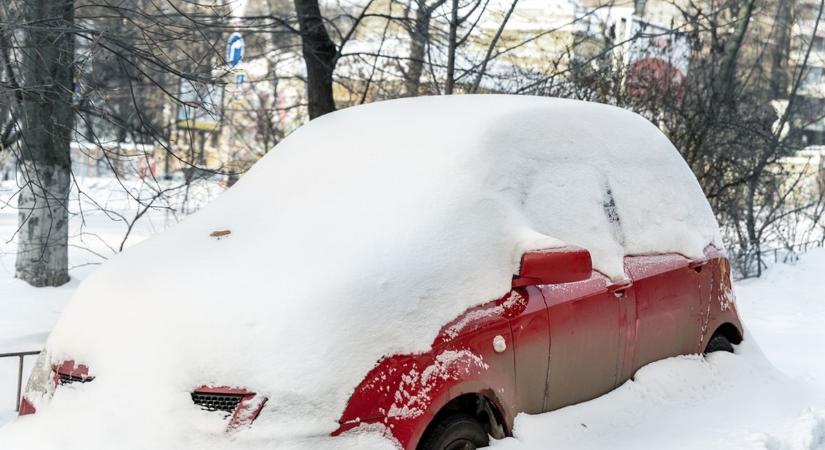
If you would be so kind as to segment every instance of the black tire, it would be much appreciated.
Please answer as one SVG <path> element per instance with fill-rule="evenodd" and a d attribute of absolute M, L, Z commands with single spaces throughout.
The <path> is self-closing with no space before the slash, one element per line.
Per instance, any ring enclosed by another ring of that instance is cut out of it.
<path fill-rule="evenodd" d="M 478 420 L 467 414 L 455 414 L 446 417 L 435 424 L 431 430 L 429 430 L 418 446 L 418 450 L 473 450 L 489 446 L 489 437 L 483 427 Z"/>
<path fill-rule="evenodd" d="M 712 337 L 708 343 L 706 348 L 704 352 L 705 355 L 716 352 L 723 352 L 734 353 L 734 349 L 732 343 L 725 336 L 720 334 Z"/>

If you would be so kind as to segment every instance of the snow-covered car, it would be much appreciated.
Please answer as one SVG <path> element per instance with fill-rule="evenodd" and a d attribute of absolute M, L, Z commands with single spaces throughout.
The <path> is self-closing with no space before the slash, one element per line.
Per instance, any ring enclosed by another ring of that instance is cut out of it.
<path fill-rule="evenodd" d="M 618 387 L 646 364 L 672 356 L 732 349 L 743 337 L 732 294 L 729 264 L 721 251 L 718 225 L 694 175 L 668 139 L 643 117 L 616 107 L 561 99 L 501 96 L 463 96 L 403 99 L 350 108 L 314 120 L 285 139 L 221 197 L 179 225 L 124 252 L 102 266 L 80 286 L 50 336 L 29 381 L 20 417 L 5 436 L 36 448 L 288 448 L 295 443 L 327 443 L 332 448 L 378 448 L 366 435 L 408 450 L 474 449 L 511 434 L 517 413 L 535 414 L 592 399 Z"/>

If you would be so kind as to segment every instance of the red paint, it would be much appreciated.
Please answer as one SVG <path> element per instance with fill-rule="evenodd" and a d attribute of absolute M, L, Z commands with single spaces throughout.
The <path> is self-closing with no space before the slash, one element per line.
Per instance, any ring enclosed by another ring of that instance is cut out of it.
<path fill-rule="evenodd" d="M 540 287 L 549 307 L 551 341 L 548 392 L 546 411 L 569 405 L 604 394 L 616 387 L 620 352 L 624 345 L 620 340 L 623 331 L 620 316 L 622 303 L 633 301 L 632 288 L 626 289 L 621 299 L 608 291 L 609 279 L 596 273 L 590 280 L 563 285 L 548 285 Z"/>
<path fill-rule="evenodd" d="M 646 363 L 671 356 L 702 352 L 711 334 L 724 324 L 731 324 L 741 337 L 741 324 L 730 300 L 730 269 L 727 260 L 716 250 L 709 247 L 704 258 L 692 260 L 676 254 L 625 258 L 625 267 L 630 279 L 613 282 L 588 267 L 588 276 L 583 280 L 579 273 L 585 261 L 575 249 L 566 248 L 549 252 L 531 252 L 522 259 L 521 276 L 514 279 L 512 291 L 502 299 L 471 308 L 443 327 L 428 353 L 413 355 L 396 355 L 381 359 L 356 388 L 341 417 L 336 436 L 366 424 L 382 424 L 403 449 L 414 450 L 429 424 L 444 405 L 463 394 L 481 394 L 492 402 L 504 420 L 505 433 L 511 432 L 513 419 L 519 412 L 539 413 L 595 398 L 622 384 Z M 508 349 L 498 354 L 491 343 L 496 336 L 504 337 Z M 444 355 L 459 351 L 464 356 L 444 365 Z M 554 276 L 552 267 L 561 268 Z"/>
<path fill-rule="evenodd" d="M 86 382 L 94 380 L 94 377 L 89 375 L 89 368 L 82 364 L 78 364 L 73 360 L 68 360 L 51 366 L 51 381 L 53 390 L 60 385 L 60 375 L 72 377 Z M 36 413 L 36 409 L 29 399 L 24 394 L 22 398 L 18 415 L 20 416 L 34 414 Z"/>
<path fill-rule="evenodd" d="M 20 416 L 28 415 L 36 413 L 36 409 L 28 399 L 24 396 L 21 401 L 18 415 Z"/>
<path fill-rule="evenodd" d="M 357 387 L 340 420 L 341 425 L 334 435 L 351 430 L 362 424 L 383 424 L 404 448 L 414 448 L 427 426 L 438 411 L 451 400 L 463 394 L 482 394 L 495 404 L 506 417 L 506 424 L 510 424 L 516 412 L 517 394 L 514 388 L 515 375 L 512 334 L 508 317 L 530 310 L 527 300 L 519 295 L 509 295 L 499 300 L 472 308 L 461 317 L 447 325 L 433 343 L 432 351 L 418 355 L 398 355 L 381 360 L 367 375 Z M 503 353 L 494 352 L 492 341 L 496 336 L 503 336 L 509 346 Z M 529 301 L 542 301 L 540 296 L 532 296 Z"/>
<path fill-rule="evenodd" d="M 78 364 L 73 360 L 68 360 L 53 366 L 52 369 L 55 383 L 59 382 L 59 375 L 69 376 L 71 377 L 78 378 L 84 381 L 91 381 L 95 378 L 89 375 L 89 368 L 82 364 Z"/>
<path fill-rule="evenodd" d="M 560 248 L 527 252 L 522 256 L 519 276 L 513 279 L 513 287 L 544 284 L 553 284 L 574 282 L 589 278 L 592 271 L 592 262 L 589 252 L 579 247 L 568 246 Z"/>

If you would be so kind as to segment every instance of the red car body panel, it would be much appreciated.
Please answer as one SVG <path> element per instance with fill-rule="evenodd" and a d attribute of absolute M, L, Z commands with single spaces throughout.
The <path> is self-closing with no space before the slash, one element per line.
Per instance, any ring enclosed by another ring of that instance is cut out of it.
<path fill-rule="evenodd" d="M 75 379 L 75 380 L 90 381 L 94 379 L 94 377 L 89 375 L 89 369 L 86 365 L 77 363 L 73 360 L 67 360 L 53 366 L 52 371 L 55 384 L 60 381 L 61 376 L 69 377 Z"/>
<path fill-rule="evenodd" d="M 55 388 L 62 383 L 61 379 L 65 377 L 70 381 L 77 381 L 84 382 L 91 381 L 95 378 L 89 374 L 89 369 L 86 365 L 77 363 L 73 360 L 67 360 L 57 364 L 52 365 L 51 370 L 51 378 L 52 388 Z M 37 410 L 31 400 L 24 395 L 21 399 L 21 403 L 19 408 L 18 415 L 21 416 L 35 414 Z"/>
<path fill-rule="evenodd" d="M 31 415 L 36 413 L 36 409 L 32 403 L 24 396 L 21 400 L 21 402 L 18 413 L 19 416 Z"/>
<path fill-rule="evenodd" d="M 415 449 L 429 425 L 446 404 L 466 394 L 481 396 L 489 401 L 505 434 L 511 432 L 514 417 L 521 412 L 535 414 L 592 399 L 612 390 L 626 381 L 642 366 L 667 357 L 702 352 L 713 333 L 727 326 L 736 344 L 742 338 L 741 326 L 732 300 L 729 263 L 717 250 L 709 248 L 704 259 L 692 260 L 676 254 L 626 257 L 625 264 L 630 280 L 614 283 L 594 270 L 590 279 L 571 283 L 525 286 L 517 279 L 511 292 L 503 298 L 471 309 L 445 326 L 427 354 L 397 355 L 380 360 L 355 390 L 341 418 L 337 435 L 367 424 L 381 424 L 403 449 Z M 494 340 L 504 338 L 506 349 L 495 348 Z"/>
<path fill-rule="evenodd" d="M 621 345 L 619 307 L 627 298 L 620 300 L 607 290 L 608 279 L 596 274 L 591 280 L 559 285 L 548 285 L 540 287 L 549 305 L 551 342 L 548 396 L 545 410 L 551 410 L 578 402 L 585 398 L 594 398 L 612 390 L 617 384 L 616 370 Z"/>

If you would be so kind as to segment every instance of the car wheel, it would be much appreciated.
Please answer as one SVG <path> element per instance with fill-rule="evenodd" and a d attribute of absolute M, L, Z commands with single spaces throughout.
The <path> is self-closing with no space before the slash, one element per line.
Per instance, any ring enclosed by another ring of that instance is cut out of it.
<path fill-rule="evenodd" d="M 705 355 L 715 352 L 724 352 L 733 353 L 734 351 L 733 346 L 729 340 L 723 335 L 714 335 L 708 343 L 706 348 L 704 352 Z"/>
<path fill-rule="evenodd" d="M 422 441 L 418 448 L 420 450 L 473 450 L 489 446 L 489 437 L 481 424 L 474 418 L 466 414 L 455 414 L 447 417 L 440 421 L 430 430 Z"/>

